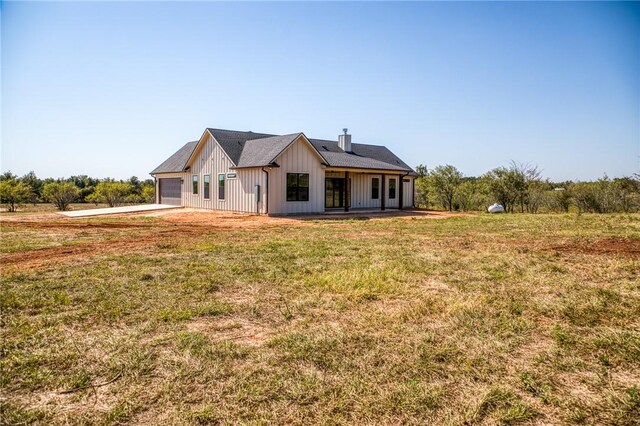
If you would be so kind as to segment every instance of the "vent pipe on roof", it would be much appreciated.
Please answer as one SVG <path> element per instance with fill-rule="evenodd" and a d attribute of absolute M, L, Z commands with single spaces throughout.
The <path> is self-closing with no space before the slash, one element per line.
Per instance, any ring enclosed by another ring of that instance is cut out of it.
<path fill-rule="evenodd" d="M 349 129 L 345 128 L 343 130 L 343 134 L 339 135 L 338 140 L 338 144 L 341 149 L 346 152 L 350 152 L 352 151 L 351 144 L 351 135 L 347 134 L 348 130 Z"/>

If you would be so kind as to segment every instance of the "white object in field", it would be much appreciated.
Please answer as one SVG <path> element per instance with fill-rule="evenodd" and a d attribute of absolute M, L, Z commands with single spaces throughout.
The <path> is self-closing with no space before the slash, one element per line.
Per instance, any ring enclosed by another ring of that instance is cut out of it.
<path fill-rule="evenodd" d="M 504 212 L 504 207 L 501 205 L 497 203 L 495 203 L 488 208 L 488 212 L 491 213 L 499 213 Z"/>

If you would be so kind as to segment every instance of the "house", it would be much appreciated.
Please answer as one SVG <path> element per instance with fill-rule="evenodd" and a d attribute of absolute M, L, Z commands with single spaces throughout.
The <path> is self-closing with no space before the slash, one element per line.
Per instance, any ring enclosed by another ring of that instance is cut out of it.
<path fill-rule="evenodd" d="M 346 128 L 336 141 L 310 139 L 303 133 L 277 135 L 207 128 L 199 140 L 187 143 L 150 173 L 156 180 L 157 203 L 189 207 L 263 214 L 298 214 L 357 209 L 400 209 L 413 207 L 415 171 L 384 146 L 352 143 Z"/>

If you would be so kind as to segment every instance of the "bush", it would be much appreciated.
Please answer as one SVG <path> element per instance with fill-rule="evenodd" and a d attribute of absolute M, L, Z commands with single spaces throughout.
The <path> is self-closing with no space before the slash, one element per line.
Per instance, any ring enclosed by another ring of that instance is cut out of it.
<path fill-rule="evenodd" d="M 68 210 L 70 203 L 74 202 L 79 197 L 80 191 L 78 187 L 72 183 L 68 182 L 51 182 L 44 185 L 42 192 L 44 199 L 54 204 L 58 210 L 63 211 Z"/>
<path fill-rule="evenodd" d="M 99 183 L 96 187 L 94 192 L 86 198 L 89 201 L 97 204 L 101 202 L 107 203 L 111 207 L 123 205 L 128 195 L 132 194 L 133 188 L 131 184 L 122 182 L 105 181 Z"/>
<path fill-rule="evenodd" d="M 155 201 L 155 186 L 153 185 L 145 185 L 142 189 L 141 195 L 144 202 L 149 203 L 154 203 Z"/>
<path fill-rule="evenodd" d="M 15 212 L 19 206 L 30 200 L 32 195 L 32 192 L 30 187 L 24 183 L 13 179 L 0 180 L 0 203 L 6 206 L 7 210 L 10 212 Z"/>
<path fill-rule="evenodd" d="M 454 210 L 454 200 L 457 189 L 462 182 L 463 174 L 453 166 L 449 165 L 436 167 L 432 172 L 428 173 L 426 178 L 429 191 L 436 198 L 440 201 L 442 207 L 450 211 Z"/>

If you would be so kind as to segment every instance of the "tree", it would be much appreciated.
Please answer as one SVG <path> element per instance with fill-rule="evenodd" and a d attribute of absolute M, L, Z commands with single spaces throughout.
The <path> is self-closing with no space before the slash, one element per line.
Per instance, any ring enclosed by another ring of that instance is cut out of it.
<path fill-rule="evenodd" d="M 428 208 L 429 203 L 428 196 L 428 188 L 427 177 L 428 171 L 426 166 L 421 164 L 416 167 L 416 171 L 418 175 L 415 180 L 415 198 L 414 202 L 416 206 L 421 207 Z"/>
<path fill-rule="evenodd" d="M 468 211 L 475 210 L 479 208 L 483 198 L 483 192 L 481 182 L 475 178 L 464 178 L 462 183 L 457 187 L 455 195 L 455 204 L 463 211 Z"/>
<path fill-rule="evenodd" d="M 416 173 L 418 174 L 418 178 L 423 178 L 427 176 L 428 172 L 427 166 L 421 164 L 416 167 Z"/>
<path fill-rule="evenodd" d="M 17 180 L 18 177 L 10 171 L 7 171 L 0 175 L 0 181 L 13 180 Z"/>
<path fill-rule="evenodd" d="M 516 205 L 520 205 L 520 212 L 536 212 L 541 204 L 543 199 L 543 194 L 544 184 L 540 179 L 540 172 L 537 167 L 527 164 L 518 163 L 512 161 L 509 168 L 501 167 L 492 170 L 484 175 L 483 179 L 495 201 L 502 205 L 507 212 L 513 212 Z"/>
<path fill-rule="evenodd" d="M 142 185 L 141 181 L 135 176 L 130 177 L 127 182 L 131 185 L 133 194 L 140 195 L 142 189 Z"/>
<path fill-rule="evenodd" d="M 91 195 L 87 197 L 87 201 L 98 203 L 103 202 L 107 203 L 111 207 L 115 207 L 123 204 L 127 196 L 132 193 L 132 187 L 129 183 L 109 181 L 103 181 L 98 184 L 95 190 Z"/>
<path fill-rule="evenodd" d="M 572 194 L 567 185 L 563 187 L 556 187 L 550 190 L 546 191 L 546 196 L 545 198 L 547 206 L 551 211 L 556 211 L 564 213 L 568 212 L 571 205 Z"/>
<path fill-rule="evenodd" d="M 154 203 L 155 201 L 155 186 L 153 185 L 149 185 L 145 184 L 142 188 L 142 190 L 141 195 L 145 203 Z"/>
<path fill-rule="evenodd" d="M 429 183 L 429 188 L 436 198 L 438 198 L 444 208 L 448 208 L 449 211 L 452 211 L 454 206 L 454 198 L 456 190 L 461 183 L 463 176 L 461 172 L 451 165 L 446 165 L 437 167 L 429 173 L 427 179 Z"/>
<path fill-rule="evenodd" d="M 29 201 L 32 193 L 30 187 L 22 182 L 12 179 L 4 179 L 0 181 L 0 203 L 6 205 L 9 212 L 15 212 L 20 205 Z"/>
<path fill-rule="evenodd" d="M 24 183 L 31 188 L 31 197 L 30 201 L 34 204 L 40 200 L 42 196 L 43 181 L 37 177 L 33 170 L 28 173 L 18 180 Z"/>
<path fill-rule="evenodd" d="M 488 172 L 482 177 L 487 187 L 489 192 L 497 203 L 501 204 L 507 212 L 512 211 L 512 205 L 517 198 L 517 193 L 514 189 L 515 176 L 509 170 L 504 167 L 499 167 Z"/>
<path fill-rule="evenodd" d="M 78 187 L 72 183 L 60 181 L 61 182 L 52 182 L 48 183 L 43 187 L 42 192 L 44 199 L 54 204 L 60 211 L 64 211 L 68 210 L 70 204 L 78 198 L 80 191 Z"/>

